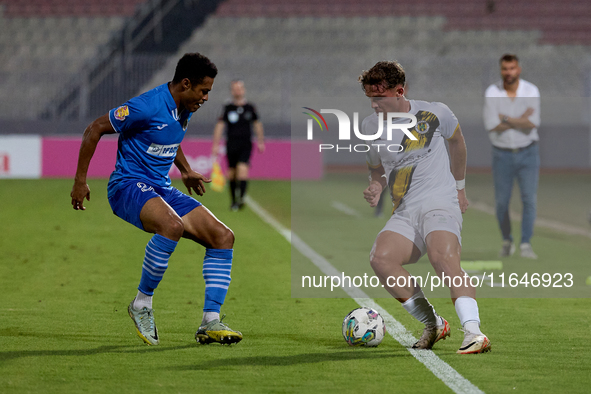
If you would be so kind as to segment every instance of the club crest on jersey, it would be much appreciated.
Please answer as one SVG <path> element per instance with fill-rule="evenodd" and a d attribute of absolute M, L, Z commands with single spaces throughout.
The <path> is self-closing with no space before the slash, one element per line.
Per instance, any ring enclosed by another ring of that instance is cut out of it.
<path fill-rule="evenodd" d="M 115 119 L 122 121 L 129 115 L 129 111 L 128 106 L 124 105 L 126 106 L 121 106 L 115 110 L 114 115 Z"/>
<path fill-rule="evenodd" d="M 429 123 L 426 121 L 422 120 L 417 122 L 416 128 L 415 128 L 418 133 L 423 134 L 427 133 L 430 127 Z"/>

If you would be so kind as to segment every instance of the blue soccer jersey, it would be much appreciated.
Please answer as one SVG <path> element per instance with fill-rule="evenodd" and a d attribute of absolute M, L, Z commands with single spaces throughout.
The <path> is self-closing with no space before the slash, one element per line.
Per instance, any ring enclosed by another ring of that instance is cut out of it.
<path fill-rule="evenodd" d="M 175 159 L 177 151 L 184 137 L 192 112 L 185 111 L 179 116 L 176 104 L 170 92 L 167 84 L 163 84 L 139 96 L 132 98 L 124 104 L 110 111 L 109 118 L 113 127 L 119 134 L 116 168 L 110 177 L 109 189 L 122 181 L 139 179 L 155 186 L 168 187 L 171 183 L 169 171 Z"/>

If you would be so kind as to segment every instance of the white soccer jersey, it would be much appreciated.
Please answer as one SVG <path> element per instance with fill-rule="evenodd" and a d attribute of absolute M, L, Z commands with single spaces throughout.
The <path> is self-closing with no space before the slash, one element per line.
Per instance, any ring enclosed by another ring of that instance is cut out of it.
<path fill-rule="evenodd" d="M 365 118 L 362 125 L 363 133 L 367 135 L 376 133 L 379 128 L 379 122 L 384 122 L 382 137 L 370 143 L 370 148 L 366 157 L 369 166 L 375 168 L 381 165 L 384 167 L 390 193 L 394 206 L 394 210 L 410 208 L 414 209 L 428 207 L 432 209 L 457 203 L 457 192 L 455 186 L 455 180 L 451 172 L 449 157 L 445 145 L 444 138 L 451 138 L 459 126 L 458 120 L 449 108 L 444 104 L 435 102 L 431 103 L 424 101 L 410 100 L 410 114 L 416 115 L 417 121 L 416 126 L 409 130 L 418 140 L 412 140 L 400 130 L 394 128 L 391 142 L 386 139 L 386 126 L 385 121 L 380 119 L 376 113 Z M 387 145 L 398 144 L 404 148 L 401 152 L 388 152 Z M 400 118 L 399 123 L 409 123 L 408 119 Z"/>

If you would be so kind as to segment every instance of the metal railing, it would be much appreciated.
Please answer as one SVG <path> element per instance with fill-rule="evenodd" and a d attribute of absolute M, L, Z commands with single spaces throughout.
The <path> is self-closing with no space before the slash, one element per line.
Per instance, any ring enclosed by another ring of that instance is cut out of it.
<path fill-rule="evenodd" d="M 189 23 L 188 32 L 192 31 L 205 16 L 217 6 L 217 1 L 197 0 L 149 0 L 140 7 L 136 13 L 99 53 L 95 58 L 86 65 L 71 83 L 60 91 L 40 117 L 50 119 L 85 119 L 96 116 L 117 103 L 122 102 L 136 94 L 140 86 L 156 71 L 160 68 L 168 56 L 175 51 L 179 43 L 169 40 L 165 30 L 171 25 L 170 21 L 174 15 L 186 13 L 194 10 L 202 13 L 201 18 L 196 18 L 195 23 L 185 18 L 184 24 Z M 169 48 L 162 47 L 169 43 Z"/>

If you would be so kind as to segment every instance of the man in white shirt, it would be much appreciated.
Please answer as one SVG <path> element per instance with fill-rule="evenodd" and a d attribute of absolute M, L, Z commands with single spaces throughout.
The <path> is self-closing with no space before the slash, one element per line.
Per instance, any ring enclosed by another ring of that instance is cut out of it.
<path fill-rule="evenodd" d="M 426 298 L 419 284 L 411 279 L 409 272 L 402 266 L 416 262 L 426 253 L 437 274 L 450 289 L 451 297 L 465 334 L 457 354 L 483 353 L 491 349 L 490 341 L 480 330 L 480 319 L 474 289 L 469 281 L 458 284 L 449 278 L 461 278 L 465 275 L 460 265 L 462 214 L 468 206 L 465 190 L 466 146 L 458 120 L 448 107 L 441 103 L 405 99 L 406 86 L 404 69 L 395 61 L 381 61 L 363 73 L 359 79 L 365 94 L 369 98 L 375 113 L 364 119 L 362 126 L 363 134 L 378 136 L 370 143 L 367 158 L 369 173 L 369 185 L 364 192 L 364 197 L 372 207 L 376 206 L 383 189 L 387 188 L 393 202 L 393 214 L 377 237 L 370 253 L 370 264 L 386 290 L 415 318 L 426 325 L 421 338 L 412 347 L 416 349 L 431 349 L 436 342 L 450 335 L 450 325 L 435 310 Z M 409 117 L 387 118 L 386 113 L 407 113 L 415 117 L 417 123 L 408 129 L 413 138 L 399 130 L 386 137 L 377 131 L 387 129 L 387 122 L 408 123 Z M 392 150 L 385 147 L 393 145 L 404 148 Z M 445 140 L 449 142 L 449 156 L 446 149 Z"/>
<path fill-rule="evenodd" d="M 518 180 L 523 206 L 520 251 L 523 258 L 537 259 L 530 242 L 532 236 L 536 214 L 536 204 L 540 162 L 537 129 L 540 124 L 540 94 L 538 88 L 533 84 L 520 78 L 521 69 L 517 55 L 505 54 L 500 60 L 500 64 L 502 80 L 489 86 L 485 93 L 484 122 L 493 146 L 493 160 L 492 164 L 495 190 L 496 212 L 503 239 L 502 249 L 499 254 L 503 258 L 513 254 L 515 250 L 511 229 L 509 207 L 514 179 Z"/>

